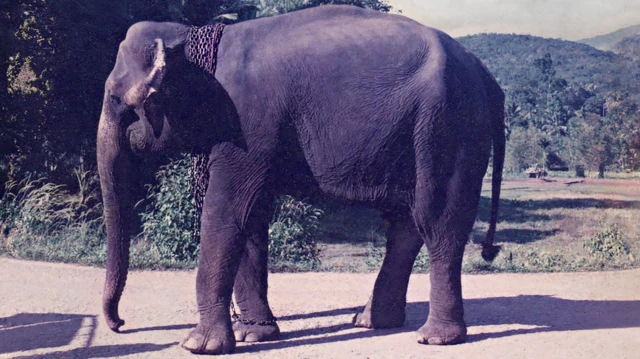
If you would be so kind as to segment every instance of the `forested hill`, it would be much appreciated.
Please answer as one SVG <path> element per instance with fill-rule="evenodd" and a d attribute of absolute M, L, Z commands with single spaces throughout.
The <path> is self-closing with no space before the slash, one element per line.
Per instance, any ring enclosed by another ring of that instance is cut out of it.
<path fill-rule="evenodd" d="M 502 85 L 507 90 L 518 84 L 539 78 L 539 70 L 534 64 L 536 59 L 542 58 L 546 53 L 550 54 L 558 78 L 565 79 L 568 83 L 597 89 L 596 92 L 601 93 L 613 91 L 628 91 L 638 100 L 640 96 L 634 94 L 640 93 L 640 68 L 639 63 L 612 52 L 602 51 L 585 44 L 575 42 L 553 39 L 548 39 L 526 35 L 481 34 L 464 37 L 457 39 L 470 51 L 482 60 Z"/>
<path fill-rule="evenodd" d="M 481 34 L 457 39 L 468 49 L 482 60 L 504 89 L 507 97 L 505 112 L 508 141 L 505 167 L 508 172 L 519 172 L 532 166 L 540 165 L 560 169 L 575 168 L 577 173 L 583 170 L 596 171 L 603 177 L 605 170 L 640 170 L 640 63 L 626 52 L 619 54 L 608 51 L 603 51 L 581 43 L 523 35 Z"/>

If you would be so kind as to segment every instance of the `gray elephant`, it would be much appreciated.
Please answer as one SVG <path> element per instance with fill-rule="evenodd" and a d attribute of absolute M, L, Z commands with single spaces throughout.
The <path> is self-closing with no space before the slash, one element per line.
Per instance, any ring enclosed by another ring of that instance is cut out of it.
<path fill-rule="evenodd" d="M 461 291 L 461 267 L 463 252 L 476 217 L 483 180 L 493 145 L 492 212 L 482 256 L 490 261 L 498 252 L 493 244 L 504 156 L 504 93 L 482 63 L 446 34 L 403 17 L 347 6 L 324 6 L 279 16 L 223 26 L 187 27 L 179 24 L 143 22 L 133 25 L 120 45 L 114 69 L 107 80 L 98 133 L 98 161 L 108 239 L 107 273 L 103 301 L 107 325 L 116 332 L 124 323 L 118 315 L 118 305 L 127 278 L 130 222 L 135 197 L 128 185 L 136 173 L 131 160 L 154 152 L 185 151 L 206 155 L 209 183 L 202 211 L 201 251 L 196 283 L 200 321 L 182 345 L 193 353 L 231 353 L 237 341 L 275 340 L 280 333 L 267 301 L 267 233 L 274 197 L 289 191 L 316 193 L 377 208 L 390 223 L 386 255 L 369 301 L 353 322 L 359 327 L 384 328 L 401 326 L 405 319 L 406 292 L 412 265 L 422 245 L 426 244 L 431 262 L 430 312 L 425 325 L 418 330 L 420 344 L 455 344 L 467 339 Z M 241 317 L 232 323 L 229 310 L 233 291 Z"/>

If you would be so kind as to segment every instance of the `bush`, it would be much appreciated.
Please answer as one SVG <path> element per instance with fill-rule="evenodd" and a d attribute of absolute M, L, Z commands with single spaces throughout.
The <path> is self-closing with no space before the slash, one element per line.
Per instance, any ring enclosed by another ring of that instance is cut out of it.
<path fill-rule="evenodd" d="M 315 269 L 320 265 L 319 250 L 313 236 L 323 211 L 313 206 L 298 200 L 290 196 L 283 196 L 276 203 L 276 210 L 269 228 L 269 267 L 274 270 L 293 269 Z"/>
<path fill-rule="evenodd" d="M 184 261 L 196 261 L 199 253 L 199 244 L 193 237 L 193 230 L 195 210 L 195 204 L 191 189 L 190 156 L 186 154 L 159 169 L 156 174 L 157 184 L 147 186 L 147 202 L 146 211 L 141 213 L 142 229 L 139 237 L 151 243 L 151 248 L 158 253 L 160 259 L 177 262 Z"/>
<path fill-rule="evenodd" d="M 584 247 L 591 256 L 598 261 L 604 263 L 627 258 L 629 255 L 629 250 L 624 242 L 622 233 L 616 225 L 605 225 L 602 231 L 598 232 L 592 237 L 586 240 L 584 244 Z"/>

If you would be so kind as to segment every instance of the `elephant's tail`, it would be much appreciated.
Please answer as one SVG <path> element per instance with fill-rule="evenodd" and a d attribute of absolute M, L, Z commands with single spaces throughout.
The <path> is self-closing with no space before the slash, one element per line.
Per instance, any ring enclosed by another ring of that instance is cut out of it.
<path fill-rule="evenodd" d="M 482 256 L 484 260 L 490 262 L 494 260 L 501 248 L 493 244 L 498 214 L 505 153 L 505 140 L 504 105 L 504 95 L 501 89 L 492 81 L 498 89 L 489 92 L 500 96 L 490 99 L 492 107 L 491 121 L 493 149 L 491 211 L 489 229 L 485 239 L 482 244 Z"/>

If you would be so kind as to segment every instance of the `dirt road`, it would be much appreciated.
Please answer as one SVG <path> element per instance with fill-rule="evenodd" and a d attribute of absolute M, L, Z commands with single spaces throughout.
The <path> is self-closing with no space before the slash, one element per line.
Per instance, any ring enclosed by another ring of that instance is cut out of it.
<path fill-rule="evenodd" d="M 425 346 L 416 343 L 414 333 L 427 316 L 429 287 L 427 275 L 414 275 L 409 290 L 408 320 L 405 327 L 395 330 L 366 330 L 353 328 L 350 323 L 357 308 L 365 303 L 376 276 L 372 274 L 313 273 L 309 274 L 275 274 L 270 277 L 270 300 L 283 332 L 282 341 L 240 345 L 230 358 L 559 358 L 640 358 L 640 270 L 601 273 L 469 275 L 462 277 L 469 334 L 469 343 L 447 347 Z M 104 273 L 101 269 L 13 260 L 0 258 L 0 358 L 184 358 L 193 357 L 177 345 L 196 322 L 195 272 L 131 272 L 121 304 L 121 314 L 126 321 L 122 335 L 108 331 L 99 311 Z"/>

